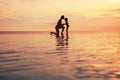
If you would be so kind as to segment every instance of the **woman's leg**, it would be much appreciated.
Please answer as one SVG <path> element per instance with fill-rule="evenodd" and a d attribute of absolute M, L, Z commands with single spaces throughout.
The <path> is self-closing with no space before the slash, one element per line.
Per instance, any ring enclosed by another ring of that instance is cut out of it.
<path fill-rule="evenodd" d="M 62 26 L 62 30 L 61 35 L 63 35 L 64 29 L 66 27 Z"/>
<path fill-rule="evenodd" d="M 56 35 L 58 38 L 59 34 L 59 30 L 60 29 L 56 28 Z"/>

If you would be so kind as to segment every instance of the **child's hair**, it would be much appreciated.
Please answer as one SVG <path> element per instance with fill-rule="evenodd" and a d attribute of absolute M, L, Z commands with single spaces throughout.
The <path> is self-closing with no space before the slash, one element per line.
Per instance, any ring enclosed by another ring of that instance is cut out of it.
<path fill-rule="evenodd" d="M 65 21 L 68 21 L 68 18 L 65 18 Z"/>

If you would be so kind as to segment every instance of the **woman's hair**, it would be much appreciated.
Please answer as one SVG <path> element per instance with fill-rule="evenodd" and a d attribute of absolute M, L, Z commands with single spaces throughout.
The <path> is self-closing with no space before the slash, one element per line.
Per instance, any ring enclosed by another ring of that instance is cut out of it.
<path fill-rule="evenodd" d="M 64 19 L 64 15 L 63 16 L 62 14 L 61 19 Z"/>

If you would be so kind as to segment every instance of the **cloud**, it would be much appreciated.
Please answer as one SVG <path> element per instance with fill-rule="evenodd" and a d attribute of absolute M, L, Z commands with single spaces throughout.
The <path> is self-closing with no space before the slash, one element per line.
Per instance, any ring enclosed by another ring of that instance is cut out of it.
<path fill-rule="evenodd" d="M 117 9 L 106 10 L 104 14 L 100 15 L 103 17 L 120 17 L 120 8 L 115 8 Z"/>
<path fill-rule="evenodd" d="M 8 4 L 6 1 L 2 0 L 0 0 L 0 5 L 3 4 Z"/>
<path fill-rule="evenodd" d="M 120 13 L 120 8 L 116 8 L 118 9 L 111 10 L 111 12 Z"/>

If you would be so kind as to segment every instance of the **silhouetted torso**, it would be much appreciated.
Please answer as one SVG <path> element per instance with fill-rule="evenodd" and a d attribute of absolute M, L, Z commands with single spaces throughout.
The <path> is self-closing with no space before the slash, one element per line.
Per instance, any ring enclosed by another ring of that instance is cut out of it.
<path fill-rule="evenodd" d="M 62 24 L 62 19 L 59 19 L 56 26 L 57 29 L 61 28 Z"/>

